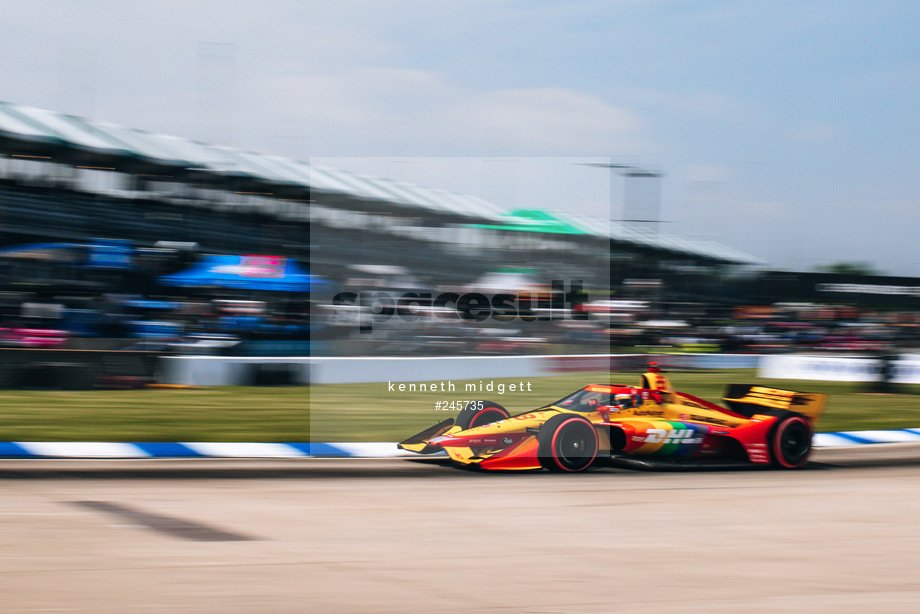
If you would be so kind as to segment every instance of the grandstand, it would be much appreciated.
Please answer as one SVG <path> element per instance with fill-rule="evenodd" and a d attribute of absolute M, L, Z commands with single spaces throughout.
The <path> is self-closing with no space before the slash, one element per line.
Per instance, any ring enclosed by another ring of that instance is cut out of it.
<path fill-rule="evenodd" d="M 577 275 L 600 286 L 637 272 L 646 276 L 689 275 L 710 276 L 718 272 L 764 264 L 756 258 L 722 245 L 637 229 L 614 222 L 555 212 L 508 210 L 477 197 L 317 166 L 305 162 L 169 136 L 0 101 L 0 247 L 48 241 L 80 242 L 102 237 L 132 241 L 139 246 L 153 246 L 160 242 L 196 244 L 201 252 L 221 254 L 273 254 L 308 261 L 312 271 L 341 281 L 346 264 L 400 265 L 434 283 L 466 283 L 496 264 L 532 266 L 548 277 Z"/>

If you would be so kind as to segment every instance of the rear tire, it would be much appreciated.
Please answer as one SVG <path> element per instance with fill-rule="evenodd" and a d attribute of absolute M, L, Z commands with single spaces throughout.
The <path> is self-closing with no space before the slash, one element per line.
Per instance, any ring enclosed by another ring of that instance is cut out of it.
<path fill-rule="evenodd" d="M 813 430 L 810 423 L 801 415 L 790 412 L 786 412 L 778 418 L 776 425 L 769 436 L 768 442 L 772 462 L 774 466 L 789 469 L 801 467 L 807 463 L 812 449 Z"/>
<path fill-rule="evenodd" d="M 505 408 L 498 404 L 490 401 L 471 401 L 458 415 L 454 424 L 464 430 L 484 425 L 501 420 L 509 418 L 510 414 Z"/>
<path fill-rule="evenodd" d="M 598 449 L 598 437 L 594 425 L 584 418 L 573 414 L 560 414 L 552 417 L 544 423 L 537 435 L 538 443 L 538 455 L 541 466 L 551 471 L 576 472 L 585 470 L 594 462 Z"/>

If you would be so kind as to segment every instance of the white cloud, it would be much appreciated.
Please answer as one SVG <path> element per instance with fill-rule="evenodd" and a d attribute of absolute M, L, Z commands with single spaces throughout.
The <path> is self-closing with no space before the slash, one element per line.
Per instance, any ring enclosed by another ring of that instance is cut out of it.
<path fill-rule="evenodd" d="M 270 125 L 274 135 L 304 135 L 311 143 L 311 155 L 602 155 L 643 152 L 650 147 L 641 140 L 645 122 L 635 111 L 573 89 L 537 88 L 477 90 L 451 82 L 445 75 L 432 71 L 385 66 L 361 66 L 332 75 L 296 73 L 260 76 L 252 93 L 243 92 L 243 114 L 256 118 L 261 126 Z M 253 141 L 269 135 L 251 135 Z M 344 143 L 344 134 L 352 138 Z"/>
<path fill-rule="evenodd" d="M 500 90 L 478 93 L 469 93 L 457 102 L 437 109 L 433 117 L 448 130 L 450 138 L 469 142 L 471 138 L 481 140 L 482 148 L 503 151 L 517 147 L 519 153 L 533 155 L 599 155 L 624 152 L 635 153 L 636 148 L 646 148 L 640 142 L 640 133 L 644 123 L 638 114 L 629 109 L 611 104 L 599 97 L 572 90 L 555 88 L 534 88 Z"/>
<path fill-rule="evenodd" d="M 840 141 L 844 133 L 844 129 L 839 125 L 820 123 L 813 123 L 802 126 L 788 134 L 792 140 L 801 143 L 832 144 Z"/>
<path fill-rule="evenodd" d="M 683 173 L 683 181 L 704 183 L 725 182 L 730 178 L 732 171 L 728 167 L 712 164 L 706 165 L 692 165 L 686 168 Z"/>
<path fill-rule="evenodd" d="M 794 208 L 790 203 L 779 201 L 752 201 L 741 205 L 747 215 L 751 216 L 755 220 L 759 222 L 776 222 L 781 221 L 791 216 Z"/>
<path fill-rule="evenodd" d="M 621 95 L 624 100 L 628 100 L 632 105 L 652 106 L 689 119 L 720 120 L 743 120 L 746 124 L 754 117 L 759 117 L 761 114 L 752 103 L 720 91 L 682 91 L 678 90 L 630 87 L 632 88 L 623 88 Z"/>

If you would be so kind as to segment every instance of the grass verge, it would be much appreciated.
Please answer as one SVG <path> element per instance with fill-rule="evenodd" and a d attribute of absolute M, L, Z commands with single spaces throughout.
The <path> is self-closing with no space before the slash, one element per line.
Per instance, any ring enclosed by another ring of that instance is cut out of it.
<path fill-rule="evenodd" d="M 484 399 L 498 402 L 515 414 L 549 403 L 589 383 L 638 383 L 638 374 L 577 373 L 536 378 L 482 380 L 483 386 L 493 381 L 494 391 L 465 391 L 466 383 L 480 384 L 480 380 L 454 381 L 454 391 L 430 392 L 389 390 L 388 383 L 321 385 L 309 387 L 222 387 L 199 389 L 155 389 L 120 391 L 0 391 L 0 441 L 253 441 L 270 442 L 397 441 L 448 417 L 456 416 L 456 411 L 436 411 L 436 403 Z M 903 386 L 900 394 L 882 395 L 867 393 L 865 384 L 792 380 L 769 380 L 757 378 L 754 369 L 670 373 L 675 388 L 717 403 L 728 383 L 757 383 L 767 386 L 828 394 L 831 398 L 818 430 L 830 431 L 920 427 L 920 386 Z M 524 390 L 510 391 L 510 384 L 525 384 Z M 504 384 L 504 394 L 498 394 L 498 385 Z"/>

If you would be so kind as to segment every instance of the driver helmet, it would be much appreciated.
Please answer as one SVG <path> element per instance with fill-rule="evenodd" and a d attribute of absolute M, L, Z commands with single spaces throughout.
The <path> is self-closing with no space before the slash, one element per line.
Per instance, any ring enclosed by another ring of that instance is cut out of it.
<path fill-rule="evenodd" d="M 616 394 L 614 398 L 616 405 L 626 408 L 631 408 L 633 405 L 633 399 L 632 395 L 626 394 Z"/>

